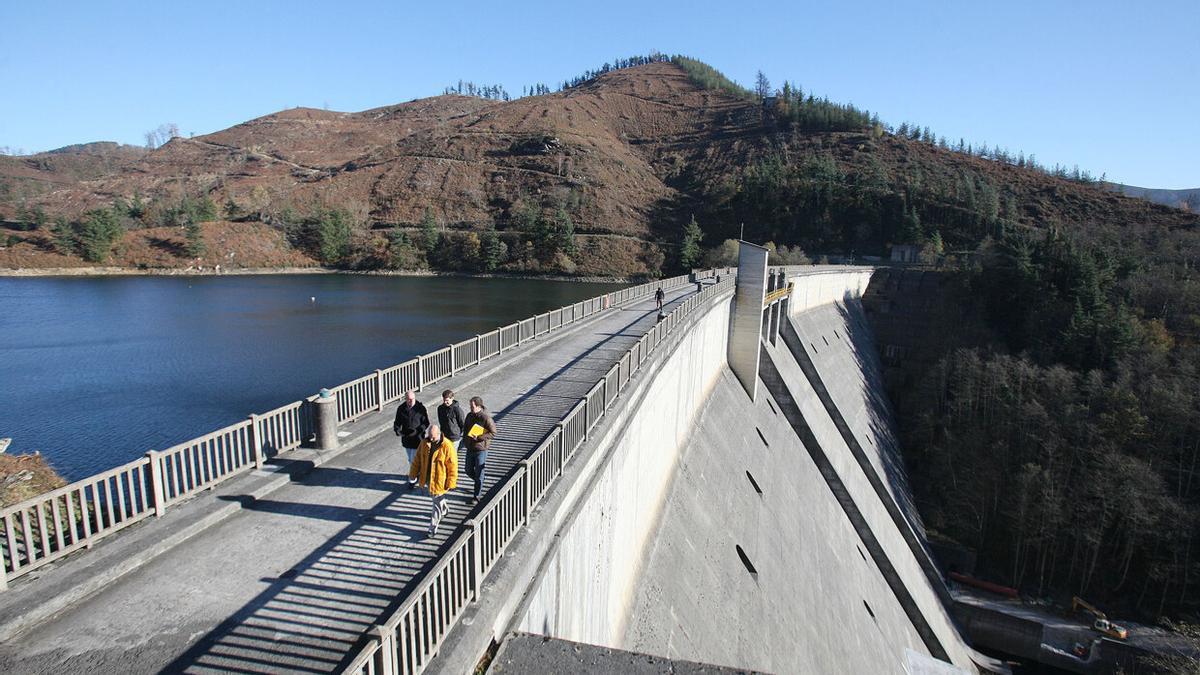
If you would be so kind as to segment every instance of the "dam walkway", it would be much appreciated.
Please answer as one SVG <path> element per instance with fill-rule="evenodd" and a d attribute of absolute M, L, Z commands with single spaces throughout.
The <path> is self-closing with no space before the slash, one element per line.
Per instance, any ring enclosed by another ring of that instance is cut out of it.
<path fill-rule="evenodd" d="M 234 508 L 232 513 L 44 621 L 7 639 L 0 649 L 0 671 L 11 673 L 80 671 L 107 672 L 329 672 L 343 669 L 365 633 L 397 607 L 411 582 L 435 561 L 441 548 L 488 499 L 486 493 L 477 507 L 469 500 L 472 483 L 461 455 L 458 489 L 448 495 L 449 513 L 435 538 L 426 537 L 430 498 L 406 488 L 407 459 L 391 429 L 394 403 L 339 429 L 343 448 L 337 456 L 311 459 L 283 456 L 201 498 L 191 500 L 175 517 L 202 521 L 205 509 Z M 485 492 L 506 477 L 537 445 L 632 345 L 655 326 L 657 311 L 652 297 L 614 308 L 438 383 L 419 395 L 434 419 L 442 388 L 454 389 L 464 409 L 469 396 L 482 396 L 500 429 L 489 454 Z M 153 547 L 153 528 L 165 523 L 166 517 L 103 543 L 101 547 Z M 695 284 L 667 293 L 666 312 L 696 293 Z M 50 569 L 36 583 L 53 586 L 57 570 Z M 21 611 L 12 602 L 0 611 Z M 256 490 L 275 478 L 274 488 Z M 294 478 L 281 483 L 276 479 L 288 473 Z"/>

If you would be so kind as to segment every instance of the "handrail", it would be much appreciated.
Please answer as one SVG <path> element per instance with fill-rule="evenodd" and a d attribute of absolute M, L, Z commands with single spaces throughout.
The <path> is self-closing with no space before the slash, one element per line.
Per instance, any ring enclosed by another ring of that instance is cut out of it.
<path fill-rule="evenodd" d="M 0 510 L 0 591 L 7 587 L 8 581 L 47 564 L 150 515 L 162 516 L 169 506 L 211 488 L 224 481 L 264 465 L 265 459 L 296 449 L 314 434 L 314 420 L 308 399 L 296 401 L 179 444 L 164 452 L 149 451 L 146 456 Z M 424 390 L 428 386 L 512 348 L 571 325 L 597 313 L 651 295 L 658 286 L 672 291 L 689 283 L 689 276 L 679 276 L 614 291 L 531 317 L 330 388 L 337 396 L 337 425 L 351 423 L 403 397 L 408 389 Z"/>
<path fill-rule="evenodd" d="M 712 299 L 733 291 L 734 281 L 729 276 L 688 298 L 625 352 L 531 452 L 490 495 L 474 519 L 469 520 L 437 563 L 415 582 L 401 606 L 384 621 L 372 628 L 365 643 L 354 655 L 343 673 L 359 675 L 382 673 L 417 675 L 423 672 L 462 613 L 465 598 L 477 601 L 483 582 L 546 493 L 569 460 L 645 360 L 694 311 Z M 463 568 L 470 566 L 469 588 L 462 589 Z M 462 555 L 472 556 L 468 566 L 463 564 Z M 436 591 L 440 594 L 436 603 L 430 597 Z"/>

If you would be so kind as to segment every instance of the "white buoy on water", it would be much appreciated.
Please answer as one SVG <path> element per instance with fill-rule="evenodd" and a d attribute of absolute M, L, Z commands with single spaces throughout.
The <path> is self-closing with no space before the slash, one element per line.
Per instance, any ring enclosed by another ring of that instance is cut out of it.
<path fill-rule="evenodd" d="M 310 302 L 315 303 L 315 296 L 310 296 Z"/>

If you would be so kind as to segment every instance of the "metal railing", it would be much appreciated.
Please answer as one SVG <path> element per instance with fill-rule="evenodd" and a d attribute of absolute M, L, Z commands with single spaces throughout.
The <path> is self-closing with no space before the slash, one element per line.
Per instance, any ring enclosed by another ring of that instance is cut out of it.
<path fill-rule="evenodd" d="M 369 631 L 367 641 L 354 656 L 343 673 L 364 674 L 416 675 L 424 671 L 461 615 L 468 601 L 477 599 L 484 580 L 524 525 L 571 457 L 586 440 L 607 409 L 653 351 L 696 309 L 725 294 L 731 294 L 734 286 L 731 276 L 685 300 L 627 351 L 576 405 L 567 413 L 528 457 L 524 459 L 492 493 L 475 518 L 468 520 L 433 567 L 417 580 L 400 607 L 385 621 Z"/>
<path fill-rule="evenodd" d="M 296 401 L 159 452 L 149 451 L 145 457 L 0 510 L 0 589 L 6 588 L 8 581 L 54 561 L 150 515 L 163 516 L 167 507 L 211 488 L 228 479 L 262 466 L 266 459 L 298 448 L 313 436 L 315 426 L 309 399 Z M 420 390 L 500 353 L 621 304 L 651 296 L 659 286 L 669 291 L 689 284 L 685 275 L 614 291 L 544 313 L 363 376 L 330 389 L 337 397 L 338 425 L 353 422 L 402 398 L 409 389 Z"/>

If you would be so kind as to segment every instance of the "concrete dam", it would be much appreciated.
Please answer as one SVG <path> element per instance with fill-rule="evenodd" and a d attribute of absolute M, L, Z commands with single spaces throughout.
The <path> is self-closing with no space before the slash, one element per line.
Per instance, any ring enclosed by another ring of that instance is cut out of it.
<path fill-rule="evenodd" d="M 474 672 L 482 660 L 494 671 L 647 672 L 732 669 L 787 673 L 917 673 L 1002 672 L 1005 667 L 971 649 L 952 616 L 950 596 L 930 553 L 910 495 L 873 340 L 860 300 L 874 272 L 870 267 L 768 268 L 765 249 L 743 243 L 739 269 L 710 271 L 641 286 L 532 318 L 395 367 L 334 389 L 332 401 L 309 400 L 291 412 L 296 439 L 282 450 L 262 440 L 274 432 L 252 415 L 242 446 L 230 441 L 207 463 L 180 455 L 184 471 L 154 452 L 121 487 L 110 475 L 4 511 L 5 589 L 0 594 L 0 668 L 8 672 L 57 672 L 85 667 L 96 672 Z M 481 502 L 451 494 L 449 514 L 436 538 L 422 536 L 429 498 L 402 488 L 406 462 L 390 432 L 393 403 L 412 387 L 428 405 L 444 387 L 485 396 L 500 428 Z M 54 526 L 68 509 L 88 526 Z M 660 284 L 668 296 L 660 313 L 651 296 Z"/>

